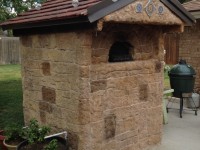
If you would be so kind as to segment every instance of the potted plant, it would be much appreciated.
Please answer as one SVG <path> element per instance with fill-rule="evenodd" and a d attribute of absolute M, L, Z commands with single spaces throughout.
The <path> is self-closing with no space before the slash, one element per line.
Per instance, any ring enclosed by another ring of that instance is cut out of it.
<path fill-rule="evenodd" d="M 66 140 L 63 138 L 57 136 L 53 136 L 49 138 L 45 138 L 45 137 L 49 132 L 50 134 L 50 128 L 46 126 L 39 126 L 38 121 L 34 119 L 33 118 L 30 122 L 30 123 L 25 129 L 25 134 L 26 140 L 18 145 L 17 150 L 66 150 L 67 148 L 66 144 Z"/>
<path fill-rule="evenodd" d="M 8 150 L 16 150 L 18 144 L 22 142 L 23 140 L 24 142 L 23 133 L 23 128 L 20 126 L 16 124 L 13 124 L 5 128 L 4 132 L 5 136 L 5 138 L 3 142 L 4 146 L 7 147 Z"/>
<path fill-rule="evenodd" d="M 8 149 L 4 146 L 3 142 L 5 138 L 4 134 L 2 133 L 5 131 L 1 130 L 0 131 L 0 150 L 6 150 Z"/>

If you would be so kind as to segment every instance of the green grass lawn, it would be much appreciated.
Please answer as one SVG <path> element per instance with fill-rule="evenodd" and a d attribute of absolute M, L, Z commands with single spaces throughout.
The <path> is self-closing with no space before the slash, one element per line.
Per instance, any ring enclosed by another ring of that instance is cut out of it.
<path fill-rule="evenodd" d="M 164 75 L 164 88 L 166 89 L 170 89 L 170 83 L 168 73 L 169 72 L 165 72 Z"/>
<path fill-rule="evenodd" d="M 4 129 L 7 126 L 11 124 L 16 123 L 20 125 L 24 125 L 23 116 L 22 97 L 22 89 L 21 72 L 20 65 L 0 65 L 0 129 Z"/>

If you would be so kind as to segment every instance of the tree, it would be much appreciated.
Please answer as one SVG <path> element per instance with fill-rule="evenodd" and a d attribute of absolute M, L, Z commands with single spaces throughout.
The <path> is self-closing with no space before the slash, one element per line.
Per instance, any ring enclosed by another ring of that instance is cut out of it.
<path fill-rule="evenodd" d="M 47 0 L 0 0 L 0 22 L 2 22 L 8 19 L 12 18 L 21 13 L 28 10 L 29 9 L 33 8 L 36 5 L 34 4 L 40 3 L 42 3 Z"/>

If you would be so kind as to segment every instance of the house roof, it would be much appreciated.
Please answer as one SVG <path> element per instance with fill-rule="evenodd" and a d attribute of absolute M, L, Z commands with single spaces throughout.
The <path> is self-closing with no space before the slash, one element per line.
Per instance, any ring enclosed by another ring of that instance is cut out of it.
<path fill-rule="evenodd" d="M 18 29 L 29 28 L 59 25 L 66 24 L 71 24 L 85 22 L 93 22 L 129 4 L 135 1 L 136 0 L 119 0 L 115 2 L 114 0 L 79 0 L 79 4 L 78 7 L 73 7 L 72 4 L 72 0 L 47 0 L 42 6 L 40 10 L 33 9 L 27 12 L 23 13 L 19 15 L 15 18 L 9 20 L 1 24 L 0 25 L 3 29 Z M 173 0 L 159 0 L 161 1 L 171 10 L 185 22 L 190 25 L 195 22 L 194 21 L 195 19 L 182 7 L 180 3 Z"/>
<path fill-rule="evenodd" d="M 188 2 L 187 2 L 182 5 L 187 9 L 187 10 L 191 12 L 194 11 L 200 11 L 200 0 L 193 0 Z"/>
<path fill-rule="evenodd" d="M 68 19 L 70 23 L 72 18 L 73 18 L 72 22 L 73 21 L 74 23 L 74 19 L 82 17 L 86 16 L 87 14 L 87 8 L 96 4 L 102 1 L 103 0 L 79 0 L 79 6 L 77 7 L 73 7 L 72 2 L 72 0 L 47 0 L 47 2 L 43 3 L 41 9 L 37 10 L 38 9 L 32 9 L 19 15 L 15 18 L 9 20 L 1 24 L 2 27 L 5 28 L 18 28 L 22 27 L 22 28 L 26 27 L 24 25 L 26 24 L 27 26 L 32 24 L 33 25 L 40 22 L 48 22 L 44 24 L 48 24 L 50 21 L 54 21 L 57 20 L 58 22 L 62 20 L 64 20 Z"/>

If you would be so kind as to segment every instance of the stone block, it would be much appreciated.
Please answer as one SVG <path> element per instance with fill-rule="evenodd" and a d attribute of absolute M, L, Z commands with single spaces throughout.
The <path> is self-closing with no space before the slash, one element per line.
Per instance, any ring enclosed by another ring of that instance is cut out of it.
<path fill-rule="evenodd" d="M 42 111 L 49 112 L 47 113 L 52 113 L 53 109 L 51 104 L 44 101 L 40 101 L 39 104 L 39 109 Z"/>
<path fill-rule="evenodd" d="M 91 64 L 91 56 L 92 50 L 90 46 L 81 46 L 77 48 L 76 53 L 76 63 L 80 65 L 86 66 Z"/>
<path fill-rule="evenodd" d="M 77 85 L 79 86 L 75 86 L 79 89 L 75 90 L 75 91 L 79 92 L 79 99 L 89 99 L 90 91 L 91 91 L 90 86 L 90 84 L 89 79 L 81 78 L 78 83 Z M 72 84 L 71 87 L 73 87 Z"/>
<path fill-rule="evenodd" d="M 77 45 L 79 44 L 77 41 L 77 34 L 74 32 L 66 32 L 62 33 L 56 33 L 55 36 L 56 44 L 58 49 L 65 50 L 75 50 Z M 76 43 L 77 44 L 72 44 L 72 43 Z"/>
<path fill-rule="evenodd" d="M 82 125 L 84 125 L 90 123 L 90 111 L 91 107 L 90 106 L 89 101 L 85 100 L 81 100 L 83 101 L 79 102 L 78 110 L 79 112 L 79 117 L 78 115 L 79 119 L 79 123 Z"/>
<path fill-rule="evenodd" d="M 162 106 L 158 106 L 154 108 L 152 108 L 147 110 L 148 114 L 147 115 L 147 119 L 146 121 L 148 133 L 151 135 L 157 134 L 161 133 L 162 127 L 162 120 L 163 122 L 162 115 Z"/>
<path fill-rule="evenodd" d="M 147 101 L 148 97 L 148 84 L 142 84 L 140 85 L 139 86 L 139 97 L 141 101 Z"/>
<path fill-rule="evenodd" d="M 62 112 L 62 115 L 66 122 L 68 122 L 75 125 L 75 124 L 78 125 L 82 125 L 80 122 L 80 116 L 78 115 L 80 115 L 78 110 L 74 110 L 74 111 L 63 108 L 61 108 Z"/>
<path fill-rule="evenodd" d="M 40 111 L 40 118 L 41 122 L 45 124 L 46 122 L 46 112 L 41 110 Z"/>
<path fill-rule="evenodd" d="M 78 141 L 79 138 L 77 134 L 72 131 L 68 131 L 68 136 L 67 141 L 69 145 L 69 149 L 72 150 L 78 150 L 79 139 Z"/>
<path fill-rule="evenodd" d="M 99 122 L 92 123 L 90 124 L 91 138 L 93 143 L 102 143 L 102 142 L 104 139 L 104 122 L 102 121 L 97 121 Z"/>
<path fill-rule="evenodd" d="M 104 118 L 104 122 L 105 124 L 104 131 L 105 139 L 115 138 L 113 137 L 115 137 L 116 127 L 116 116 L 113 114 L 110 115 Z"/>
<path fill-rule="evenodd" d="M 156 61 L 155 64 L 155 72 L 157 73 L 161 72 L 162 67 L 162 63 L 160 61 Z"/>
<path fill-rule="evenodd" d="M 36 112 L 39 111 L 39 102 L 35 100 L 34 100 L 29 97 L 30 98 L 25 99 L 27 100 L 23 102 L 23 105 L 25 108 Z"/>
<path fill-rule="evenodd" d="M 137 131 L 137 128 L 136 119 L 132 117 L 133 118 L 128 118 L 121 120 L 117 120 L 116 127 L 116 135 L 117 135 L 129 132 L 130 131 L 135 132 L 136 135 Z"/>
<path fill-rule="evenodd" d="M 117 150 L 120 148 L 118 147 L 117 146 L 117 142 L 114 140 L 110 140 L 108 141 L 107 141 L 103 143 L 103 147 L 102 150 Z"/>
<path fill-rule="evenodd" d="M 122 150 L 126 149 L 135 150 L 136 145 L 138 141 L 138 140 L 137 136 L 133 136 L 133 137 L 128 138 L 122 141 L 119 141 L 119 146 L 120 150 L 121 150 L 124 149 Z M 131 149 L 126 146 L 128 146 L 131 145 L 133 146 L 132 149 Z"/>
<path fill-rule="evenodd" d="M 160 134 L 156 134 L 154 135 L 150 135 L 149 137 L 148 144 L 151 145 L 156 145 L 161 143 L 162 135 Z"/>
<path fill-rule="evenodd" d="M 43 75 L 48 76 L 52 75 L 51 74 L 50 63 L 48 62 L 43 62 L 42 65 L 42 69 Z"/>
<path fill-rule="evenodd" d="M 46 87 L 43 86 L 42 89 L 42 95 L 43 101 L 45 101 L 51 103 L 55 103 L 56 101 L 56 93 L 55 89 L 50 88 Z"/>
<path fill-rule="evenodd" d="M 90 104 L 91 110 L 90 108 L 91 114 L 91 122 L 95 122 L 99 121 L 99 118 L 103 118 L 103 113 L 105 106 L 105 101 L 106 101 L 104 96 L 105 92 L 106 91 L 100 91 L 98 92 L 92 93 L 90 96 Z"/>
<path fill-rule="evenodd" d="M 80 77 L 83 78 L 89 78 L 89 73 L 90 75 L 89 68 L 88 66 L 87 66 L 80 66 Z"/>
<path fill-rule="evenodd" d="M 137 137 L 138 134 L 137 130 L 138 129 L 134 130 L 122 133 L 123 134 L 116 135 L 116 140 L 119 141 L 124 141 L 128 138 Z"/>
<path fill-rule="evenodd" d="M 91 84 L 91 92 L 93 92 L 91 93 L 96 92 L 100 90 L 106 90 L 107 85 L 107 81 L 105 80 L 100 80 L 96 81 L 92 81 Z"/>
<path fill-rule="evenodd" d="M 21 37 L 20 38 L 21 44 L 25 47 L 32 47 L 32 37 L 30 36 L 23 36 Z"/>
<path fill-rule="evenodd" d="M 140 150 L 138 144 L 130 144 L 132 145 L 127 145 L 121 149 L 119 150 Z"/>
<path fill-rule="evenodd" d="M 53 34 L 40 34 L 42 35 L 38 35 L 38 41 L 37 41 L 39 44 L 39 48 L 50 48 L 51 49 L 56 47 L 55 39 L 55 35 Z"/>

